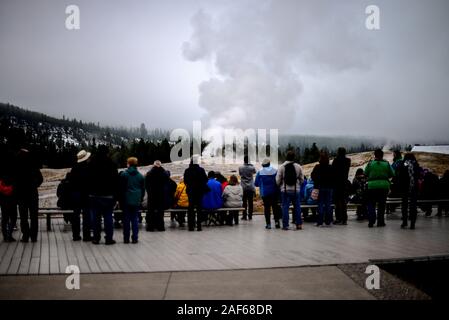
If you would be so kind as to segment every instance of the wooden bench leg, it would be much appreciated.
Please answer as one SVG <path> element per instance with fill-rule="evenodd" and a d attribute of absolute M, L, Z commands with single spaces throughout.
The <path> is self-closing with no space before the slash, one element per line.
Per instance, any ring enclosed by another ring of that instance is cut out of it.
<path fill-rule="evenodd" d="M 52 214 L 48 213 L 47 212 L 46 216 L 47 232 L 53 231 L 51 229 L 51 215 Z"/>

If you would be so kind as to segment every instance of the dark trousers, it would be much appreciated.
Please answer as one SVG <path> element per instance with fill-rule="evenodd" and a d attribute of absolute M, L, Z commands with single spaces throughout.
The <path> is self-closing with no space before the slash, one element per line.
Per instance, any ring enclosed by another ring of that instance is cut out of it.
<path fill-rule="evenodd" d="M 174 209 L 186 209 L 186 211 L 184 212 L 171 212 L 171 220 L 174 221 L 176 220 L 179 224 L 184 224 L 185 222 L 186 213 L 188 209 L 189 208 L 177 207 Z"/>
<path fill-rule="evenodd" d="M 345 191 L 343 190 L 336 189 L 334 194 L 335 206 L 335 215 L 336 221 L 343 222 L 347 222 L 348 218 L 347 211 L 347 197 Z"/>
<path fill-rule="evenodd" d="M 279 198 L 277 194 L 271 194 L 273 195 L 269 195 L 262 197 L 264 209 L 264 213 L 266 222 L 267 225 L 271 224 L 271 212 L 273 212 L 273 217 L 274 219 L 276 224 L 278 224 L 281 217 L 281 209 L 279 203 Z"/>
<path fill-rule="evenodd" d="M 7 199 L 3 200 L 2 198 L 2 202 L 0 206 L 1 210 L 1 227 L 3 236 L 6 241 L 12 237 L 13 229 L 15 226 L 17 219 L 17 205 L 14 200 Z"/>
<path fill-rule="evenodd" d="M 386 202 L 388 194 L 388 189 L 368 189 L 367 193 L 368 203 L 368 217 L 370 226 L 376 224 L 376 206 L 377 208 L 377 222 L 378 226 L 386 224 L 384 219 L 385 213 Z"/>
<path fill-rule="evenodd" d="M 131 206 L 125 205 L 123 209 L 123 231 L 124 241 L 129 241 L 131 228 L 132 228 L 132 240 L 136 241 L 137 239 L 138 241 L 139 221 L 139 207 L 137 206 Z"/>
<path fill-rule="evenodd" d="M 198 195 L 189 195 L 189 199 L 188 218 L 188 226 L 189 230 L 194 230 L 195 224 L 196 224 L 198 230 L 201 230 L 202 216 L 202 206 L 201 204 L 202 200 L 202 196 Z"/>
<path fill-rule="evenodd" d="M 442 216 L 443 210 L 447 216 L 449 213 L 449 205 L 446 203 L 442 203 L 444 204 L 439 204 L 438 207 L 437 216 Z"/>
<path fill-rule="evenodd" d="M 242 215 L 244 219 L 245 218 L 248 216 L 251 220 L 252 219 L 253 209 L 254 191 L 244 191 L 243 194 L 243 204 L 244 210 Z"/>
<path fill-rule="evenodd" d="M 417 217 L 417 191 L 410 192 L 412 193 L 402 195 L 402 204 L 401 202 L 402 217 L 403 225 L 407 225 L 409 219 L 412 227 L 413 225 L 414 227 Z"/>
<path fill-rule="evenodd" d="M 227 225 L 231 225 L 232 226 L 234 224 L 238 224 L 239 217 L 238 219 L 239 211 L 237 210 L 229 210 L 225 216 L 225 221 Z"/>
<path fill-rule="evenodd" d="M 109 242 L 113 240 L 113 215 L 114 201 L 113 197 L 104 197 L 90 196 L 90 208 L 92 216 L 93 225 L 94 233 L 94 237 L 93 237 L 95 241 L 100 241 L 101 237 L 101 227 L 102 217 L 104 220 L 105 241 Z"/>
<path fill-rule="evenodd" d="M 318 209 L 318 219 L 317 224 L 322 226 L 323 222 L 323 220 L 326 225 L 330 225 L 332 223 L 333 215 L 332 204 L 333 194 L 333 190 L 331 189 L 325 188 L 321 188 L 320 190 L 319 188 Z"/>
<path fill-rule="evenodd" d="M 156 230 L 161 231 L 165 231 L 164 214 L 164 204 L 152 203 L 154 204 L 150 204 L 147 214 L 146 218 L 147 226 L 147 231 L 151 231 Z"/>
<path fill-rule="evenodd" d="M 83 239 L 87 240 L 91 238 L 92 220 L 91 213 L 89 209 L 90 208 L 75 208 L 73 214 L 71 218 L 72 230 L 73 239 L 74 238 L 75 239 L 80 237 L 81 227 L 81 215 L 82 217 L 82 221 Z"/>
<path fill-rule="evenodd" d="M 24 240 L 28 240 L 30 237 L 32 241 L 37 241 L 38 229 L 38 207 L 39 201 L 37 189 L 35 192 L 28 194 L 24 195 L 20 195 L 18 201 L 20 220 L 20 225 Z"/>

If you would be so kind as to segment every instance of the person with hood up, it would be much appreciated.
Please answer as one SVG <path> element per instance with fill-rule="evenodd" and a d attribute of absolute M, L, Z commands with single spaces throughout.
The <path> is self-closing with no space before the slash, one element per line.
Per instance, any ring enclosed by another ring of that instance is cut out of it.
<path fill-rule="evenodd" d="M 238 180 L 237 176 L 232 175 L 229 180 L 228 185 L 224 189 L 222 194 L 223 202 L 223 207 L 228 208 L 238 208 L 242 207 L 243 201 L 243 190 Z M 233 223 L 238 224 L 238 216 L 239 210 L 229 210 L 227 218 L 226 223 L 232 227 Z"/>

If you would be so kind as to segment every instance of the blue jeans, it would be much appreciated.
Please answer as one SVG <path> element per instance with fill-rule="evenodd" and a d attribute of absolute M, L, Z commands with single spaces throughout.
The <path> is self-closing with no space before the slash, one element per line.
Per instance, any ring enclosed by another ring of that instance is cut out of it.
<path fill-rule="evenodd" d="M 115 202 L 113 197 L 90 196 L 90 207 L 93 219 L 94 241 L 100 241 L 101 237 L 101 222 L 102 216 L 104 219 L 105 240 L 108 242 L 113 240 L 113 210 Z"/>
<path fill-rule="evenodd" d="M 321 188 L 323 189 L 319 189 L 318 206 L 318 219 L 317 224 L 319 225 L 323 225 L 323 219 L 326 225 L 330 225 L 332 223 L 333 217 L 332 201 L 333 199 L 333 190 L 328 188 Z"/>
<path fill-rule="evenodd" d="M 138 230 L 139 219 L 138 221 L 139 207 L 137 206 L 131 206 L 125 205 L 123 209 L 123 231 L 124 239 L 125 241 L 129 241 L 130 235 L 130 225 L 131 223 L 132 231 L 132 240 L 138 240 L 138 234 L 139 228 Z"/>
<path fill-rule="evenodd" d="M 292 203 L 294 208 L 293 209 L 294 214 L 297 226 L 298 225 L 302 225 L 301 209 L 300 204 L 300 194 L 298 190 L 296 193 L 293 191 L 286 191 L 282 192 L 281 191 L 282 213 L 283 217 L 282 215 L 283 228 L 288 228 L 289 226 L 289 209 L 290 203 Z"/>

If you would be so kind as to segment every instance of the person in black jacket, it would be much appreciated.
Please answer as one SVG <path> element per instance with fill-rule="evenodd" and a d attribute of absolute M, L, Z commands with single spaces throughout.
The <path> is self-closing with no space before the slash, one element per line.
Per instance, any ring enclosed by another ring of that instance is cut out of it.
<path fill-rule="evenodd" d="M 14 180 L 13 175 L 12 164 L 13 156 L 4 151 L 4 158 L 0 159 L 0 183 L 2 184 L 0 192 L 1 225 L 2 232 L 3 236 L 5 242 L 14 242 L 16 241 L 13 236 L 14 226 L 16 225 L 17 217 L 17 203 L 16 198 L 14 192 Z"/>
<path fill-rule="evenodd" d="M 92 215 L 94 234 L 92 244 L 99 244 L 101 237 L 101 219 L 104 218 L 105 242 L 108 245 L 115 244 L 115 240 L 113 240 L 113 210 L 118 197 L 119 177 L 117 168 L 108 155 L 109 151 L 108 147 L 104 145 L 100 145 L 95 156 L 92 159 L 89 165 L 89 177 L 86 186 L 89 191 L 89 205 Z"/>
<path fill-rule="evenodd" d="M 314 188 L 319 190 L 318 201 L 318 217 L 317 226 L 321 228 L 323 221 L 327 226 L 331 225 L 333 217 L 332 207 L 332 203 L 334 186 L 334 182 L 335 176 L 333 167 L 329 163 L 329 157 L 327 151 L 321 151 L 319 163 L 314 168 L 311 174 L 311 177 L 314 182 Z"/>
<path fill-rule="evenodd" d="M 346 225 L 348 217 L 347 212 L 348 188 L 348 176 L 351 163 L 350 159 L 346 157 L 346 148 L 339 147 L 337 153 L 337 157 L 333 160 L 332 165 L 334 171 L 335 179 L 334 195 L 335 205 L 335 220 L 334 224 L 339 224 Z"/>
<path fill-rule="evenodd" d="M 148 196 L 148 212 L 146 218 L 146 231 L 154 231 L 155 229 L 159 231 L 165 231 L 164 218 L 164 210 L 166 202 L 166 196 L 167 186 L 169 182 L 169 177 L 162 166 L 160 161 L 156 160 L 150 171 L 146 174 L 145 181 L 145 185 Z"/>
<path fill-rule="evenodd" d="M 70 185 L 72 195 L 73 213 L 71 218 L 72 228 L 72 236 L 74 241 L 78 241 L 82 239 L 85 241 L 92 241 L 91 232 L 91 225 L 92 225 L 90 213 L 88 205 L 88 191 L 87 184 L 89 177 L 89 160 L 92 153 L 82 150 L 77 155 L 77 161 L 70 171 Z M 83 237 L 80 236 L 81 226 L 80 215 L 82 215 L 83 225 Z"/>
<path fill-rule="evenodd" d="M 185 170 L 184 175 L 184 182 L 186 185 L 186 191 L 189 199 L 188 218 L 188 225 L 189 231 L 194 231 L 195 222 L 197 226 L 197 231 L 201 231 L 202 215 L 202 200 L 203 196 L 208 190 L 208 179 L 204 169 L 198 165 L 199 156 L 193 156 L 190 163 L 189 167 Z M 195 210 L 196 212 L 196 220 L 195 217 Z"/>
<path fill-rule="evenodd" d="M 439 192 L 439 179 L 437 175 L 432 172 L 428 169 L 425 172 L 423 181 L 422 186 L 422 192 L 421 197 L 425 200 L 433 200 L 438 198 Z M 431 216 L 432 212 L 432 203 L 421 204 L 421 207 L 425 213 L 426 217 Z"/>
<path fill-rule="evenodd" d="M 443 175 L 443 176 L 439 181 L 439 199 L 449 200 L 449 170 L 446 170 Z M 437 216 L 440 217 L 442 216 L 443 209 L 445 212 L 445 216 L 449 215 L 449 204 L 447 203 L 441 203 L 438 205 L 438 209 Z"/>
<path fill-rule="evenodd" d="M 17 157 L 16 166 L 14 173 L 14 190 L 19 207 L 20 221 L 22 236 L 21 242 L 27 243 L 31 237 L 31 242 L 36 242 L 38 234 L 38 212 L 39 200 L 38 187 L 43 183 L 43 178 L 38 165 L 33 159 L 33 157 L 29 151 L 25 149 L 21 149 L 18 153 Z"/>
<path fill-rule="evenodd" d="M 396 181 L 399 194 L 402 199 L 401 209 L 402 211 L 402 221 L 401 228 L 406 228 L 408 225 L 408 220 L 410 220 L 410 229 L 414 229 L 417 216 L 417 201 L 418 189 L 419 169 L 419 165 L 415 157 L 412 153 L 407 153 L 402 161 L 399 162 L 396 168 Z"/>

